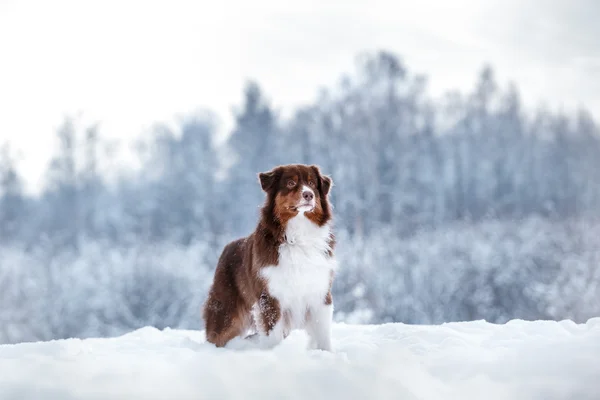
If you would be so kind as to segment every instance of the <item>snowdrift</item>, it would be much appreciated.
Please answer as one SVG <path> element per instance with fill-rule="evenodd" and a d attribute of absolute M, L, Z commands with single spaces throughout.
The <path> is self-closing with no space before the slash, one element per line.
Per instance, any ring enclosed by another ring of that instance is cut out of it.
<path fill-rule="evenodd" d="M 398 324 L 370 325 L 335 324 L 333 334 L 335 352 L 307 351 L 305 347 L 308 339 L 303 332 L 297 331 L 276 348 L 267 351 L 248 348 L 245 343 L 233 342 L 227 349 L 218 349 L 204 342 L 203 332 L 166 329 L 162 331 L 148 327 L 114 338 L 80 340 L 76 339 L 0 346 L 0 399 L 162 399 L 182 400 L 187 399 L 424 399 L 600 399 L 600 317 L 584 323 L 516 320 L 500 325 L 480 321 L 427 326 Z"/>

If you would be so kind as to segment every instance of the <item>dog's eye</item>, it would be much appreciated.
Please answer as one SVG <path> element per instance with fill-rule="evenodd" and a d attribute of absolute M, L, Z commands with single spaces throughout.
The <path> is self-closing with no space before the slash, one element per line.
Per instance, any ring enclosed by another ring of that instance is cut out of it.
<path fill-rule="evenodd" d="M 292 180 L 289 180 L 287 183 L 287 187 L 290 188 L 294 187 L 296 184 L 296 182 Z"/>
<path fill-rule="evenodd" d="M 307 182 L 309 183 L 309 186 L 314 187 L 315 187 L 315 185 L 314 181 L 310 180 L 312 181 Z"/>

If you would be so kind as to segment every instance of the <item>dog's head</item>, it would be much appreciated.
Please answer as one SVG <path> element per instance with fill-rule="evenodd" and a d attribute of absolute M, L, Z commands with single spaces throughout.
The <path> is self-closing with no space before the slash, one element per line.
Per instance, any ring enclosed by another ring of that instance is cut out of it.
<path fill-rule="evenodd" d="M 284 225 L 289 219 L 294 217 L 301 212 L 320 227 L 328 222 L 331 217 L 328 196 L 333 183 L 330 177 L 323 175 L 317 165 L 292 164 L 279 166 L 267 172 L 259 173 L 259 179 L 262 189 L 267 195 L 267 202 L 264 210 Z"/>

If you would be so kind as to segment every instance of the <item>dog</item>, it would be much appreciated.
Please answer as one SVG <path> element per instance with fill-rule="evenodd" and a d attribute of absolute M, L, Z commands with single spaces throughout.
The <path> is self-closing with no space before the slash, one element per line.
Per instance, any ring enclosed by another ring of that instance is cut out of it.
<path fill-rule="evenodd" d="M 333 309 L 332 286 L 337 265 L 334 254 L 335 238 L 332 226 L 332 208 L 328 198 L 333 182 L 331 178 L 322 174 L 317 165 L 290 164 L 278 166 L 269 171 L 257 174 L 260 185 L 266 196 L 256 228 L 249 236 L 233 241 L 225 246 L 220 256 L 203 310 L 207 341 L 219 347 L 223 347 L 234 338 L 252 339 L 271 348 L 282 342 L 294 329 L 304 329 L 309 337 L 309 349 L 332 351 L 331 332 Z"/>

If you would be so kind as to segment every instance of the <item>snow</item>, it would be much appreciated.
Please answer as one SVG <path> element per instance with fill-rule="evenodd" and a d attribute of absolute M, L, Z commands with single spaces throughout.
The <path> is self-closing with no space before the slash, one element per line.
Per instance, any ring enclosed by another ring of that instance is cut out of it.
<path fill-rule="evenodd" d="M 434 326 L 401 324 L 367 325 L 333 324 L 333 353 L 304 349 L 309 338 L 301 331 L 294 331 L 289 338 L 272 350 L 256 350 L 237 340 L 227 348 L 218 349 L 205 342 L 202 331 L 143 328 L 115 338 L 73 339 L 0 346 L 0 399 L 262 399 L 515 399 L 597 399 L 600 394 L 600 318 L 593 318 L 585 323 L 513 320 L 501 325 L 479 321 L 443 324 Z"/>

